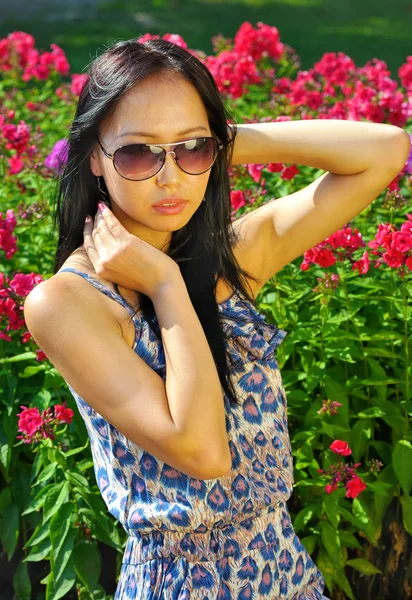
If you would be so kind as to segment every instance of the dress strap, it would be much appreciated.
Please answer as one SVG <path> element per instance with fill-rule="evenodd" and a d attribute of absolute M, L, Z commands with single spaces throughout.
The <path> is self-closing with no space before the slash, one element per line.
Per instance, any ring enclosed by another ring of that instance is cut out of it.
<path fill-rule="evenodd" d="M 128 310 L 129 314 L 132 316 L 134 315 L 134 311 L 132 308 L 121 295 L 110 289 L 105 285 L 98 281 L 87 273 L 78 270 L 73 268 L 66 267 L 66 268 L 61 269 L 57 272 L 60 273 L 66 271 L 75 273 L 85 279 L 97 289 L 106 295 L 119 303 Z"/>

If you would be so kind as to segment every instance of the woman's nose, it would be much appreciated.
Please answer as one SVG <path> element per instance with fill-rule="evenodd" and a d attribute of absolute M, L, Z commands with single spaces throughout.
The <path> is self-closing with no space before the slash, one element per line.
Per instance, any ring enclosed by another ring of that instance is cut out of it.
<path fill-rule="evenodd" d="M 168 151 L 165 156 L 165 160 L 163 165 L 161 169 L 158 174 L 162 178 L 177 180 L 179 176 L 179 171 L 181 172 L 180 168 L 176 162 L 176 155 L 174 151 Z M 168 157 L 169 154 L 173 156 Z"/>

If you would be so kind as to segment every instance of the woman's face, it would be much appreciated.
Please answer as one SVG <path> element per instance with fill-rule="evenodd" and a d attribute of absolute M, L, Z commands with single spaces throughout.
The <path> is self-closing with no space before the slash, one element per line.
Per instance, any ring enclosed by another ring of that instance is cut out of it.
<path fill-rule="evenodd" d="M 166 251 L 163 245 L 170 241 L 172 232 L 180 229 L 188 222 L 199 207 L 204 197 L 211 170 L 199 175 L 191 175 L 186 173 L 175 163 L 173 154 L 168 154 L 161 170 L 151 178 L 141 181 L 131 181 L 123 178 L 116 172 L 112 160 L 105 156 L 97 142 L 90 159 L 93 175 L 103 177 L 110 196 L 112 212 L 129 232 Z M 113 154 L 116 149 L 127 144 L 138 143 L 158 144 L 178 142 L 212 135 L 204 105 L 195 87 L 183 77 L 177 74 L 157 76 L 150 76 L 132 88 L 120 99 L 113 114 L 99 129 L 99 140 L 107 152 Z M 188 201 L 182 212 L 174 215 L 161 214 L 153 209 L 152 204 L 169 197 L 177 197 Z M 183 136 L 181 132 L 191 129 L 194 131 Z M 142 135 L 139 131 L 150 135 Z"/>

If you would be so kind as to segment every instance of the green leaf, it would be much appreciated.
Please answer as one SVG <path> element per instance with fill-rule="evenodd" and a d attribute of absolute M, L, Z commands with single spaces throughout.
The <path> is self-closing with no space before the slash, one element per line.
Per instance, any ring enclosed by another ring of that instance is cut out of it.
<path fill-rule="evenodd" d="M 74 566 L 71 559 L 67 564 L 65 569 L 60 579 L 55 580 L 53 576 L 53 572 L 50 572 L 47 578 L 47 584 L 45 596 L 45 600 L 58 600 L 63 597 L 72 589 L 75 584 L 76 580 L 76 575 L 75 571 Z"/>
<path fill-rule="evenodd" d="M 357 414 L 357 418 L 363 418 L 365 419 L 382 417 L 386 414 L 384 410 L 377 406 L 376 406 L 369 408 L 362 411 Z"/>
<path fill-rule="evenodd" d="M 78 577 L 87 588 L 92 592 L 96 589 L 101 572 L 101 557 L 96 543 L 94 542 L 83 541 L 75 545 L 73 552 L 73 563 Z"/>
<path fill-rule="evenodd" d="M 60 507 L 66 500 L 68 496 L 69 490 L 69 482 L 66 481 L 59 484 L 51 490 L 49 492 L 44 503 L 43 522 L 47 521 L 57 512 Z"/>
<path fill-rule="evenodd" d="M 339 564 L 340 552 L 340 540 L 338 532 L 336 531 L 328 521 L 321 521 L 320 523 L 321 539 L 324 546 L 331 559 L 333 560 L 335 564 Z"/>
<path fill-rule="evenodd" d="M 86 449 L 89 445 L 90 444 L 90 440 L 88 437 L 84 446 L 72 449 L 64 453 L 65 452 L 62 453 L 65 458 L 66 456 L 66 458 L 81 452 Z"/>
<path fill-rule="evenodd" d="M 371 446 L 375 448 L 378 453 L 381 460 L 383 461 L 384 465 L 388 465 L 391 461 L 392 457 L 392 446 L 388 442 L 372 440 L 370 443 Z"/>
<path fill-rule="evenodd" d="M 355 548 L 361 548 L 360 544 L 354 535 L 348 531 L 344 530 L 340 530 L 339 533 L 341 543 L 344 547 Z"/>
<path fill-rule="evenodd" d="M 89 487 L 89 483 L 87 479 L 82 475 L 76 472 L 72 471 L 68 471 L 64 473 L 66 477 L 74 486 L 79 486 L 80 489 Z"/>
<path fill-rule="evenodd" d="M 88 527 L 92 530 L 93 537 L 111 547 L 112 547 L 120 552 L 122 551 L 122 546 L 118 530 L 115 526 L 112 519 L 107 518 L 107 522 L 102 525 L 99 519 L 97 519 L 95 513 L 88 508 L 83 508 L 79 509 L 79 513 L 83 516 L 84 521 Z"/>
<path fill-rule="evenodd" d="M 338 501 L 338 496 L 333 494 L 323 496 L 323 506 L 325 513 L 335 529 L 338 529 L 340 520 L 340 515 Z"/>
<path fill-rule="evenodd" d="M 38 366 L 27 366 L 24 370 L 22 374 L 20 374 L 20 378 L 28 378 L 33 376 L 40 372 L 47 370 L 45 365 L 40 365 Z"/>
<path fill-rule="evenodd" d="M 347 578 L 344 573 L 343 569 L 336 569 L 334 572 L 333 576 L 334 580 L 350 599 L 351 600 L 355 600 L 351 587 L 351 586 Z"/>
<path fill-rule="evenodd" d="M 51 558 L 52 558 L 51 563 L 54 578 L 58 581 L 62 576 L 64 572 L 69 561 L 72 562 L 72 554 L 74 542 L 77 534 L 73 528 L 66 533 L 63 542 L 55 552 L 52 551 Z"/>
<path fill-rule="evenodd" d="M 38 492 L 35 497 L 31 499 L 29 503 L 25 509 L 22 513 L 22 516 L 29 514 L 40 509 L 44 504 L 47 496 L 52 489 L 60 486 L 61 484 L 53 483 L 47 485 Z"/>
<path fill-rule="evenodd" d="M 373 421 L 369 419 L 361 420 L 356 422 L 352 429 L 351 446 L 353 452 L 354 462 L 359 462 L 361 458 L 365 453 L 370 439 L 371 439 L 373 428 Z"/>
<path fill-rule="evenodd" d="M 3 515 L 8 506 L 11 504 L 12 500 L 11 487 L 4 487 L 2 491 L 0 493 L 0 516 Z"/>
<path fill-rule="evenodd" d="M 306 524 L 310 521 L 313 516 L 318 515 L 319 517 L 320 511 L 320 504 L 310 504 L 312 505 L 305 506 L 298 514 L 294 520 L 293 525 L 295 532 L 298 532 L 304 528 Z"/>
<path fill-rule="evenodd" d="M 371 533 L 368 524 L 365 524 L 360 520 L 351 514 L 348 510 L 341 506 L 340 509 L 341 514 L 345 519 L 351 523 L 358 529 L 362 530 L 365 534 L 372 545 L 378 546 L 378 543 Z"/>
<path fill-rule="evenodd" d="M 32 535 L 23 547 L 23 549 L 26 549 L 40 543 L 43 540 L 49 535 L 49 531 L 48 522 L 38 526 L 35 530 Z"/>
<path fill-rule="evenodd" d="M 321 572 L 325 580 L 326 585 L 328 589 L 332 594 L 334 586 L 334 581 L 333 577 L 334 573 L 334 567 L 329 555 L 323 547 L 321 547 L 317 555 L 316 561 L 316 565 Z"/>
<path fill-rule="evenodd" d="M 392 461 L 393 469 L 401 486 L 405 496 L 409 496 L 412 488 L 412 444 L 406 440 L 399 440 L 396 445 L 392 453 Z"/>
<path fill-rule="evenodd" d="M 383 379 L 365 379 L 361 380 L 362 385 L 369 385 L 382 386 L 390 384 L 399 384 L 403 383 L 402 380 L 388 377 L 387 377 Z"/>
<path fill-rule="evenodd" d="M 315 549 L 318 542 L 319 536 L 315 534 L 304 537 L 300 539 L 302 540 L 301 541 L 309 555 L 312 555 Z"/>
<path fill-rule="evenodd" d="M 400 496 L 400 501 L 402 508 L 402 512 L 403 524 L 406 531 L 412 536 L 412 497 Z"/>
<path fill-rule="evenodd" d="M 67 502 L 60 507 L 56 514 L 53 515 L 49 524 L 50 530 L 50 537 L 52 545 L 52 556 L 55 561 L 59 551 L 63 545 L 66 536 L 71 526 L 71 518 L 75 508 L 71 502 Z M 53 559 L 52 564 L 53 566 Z"/>
<path fill-rule="evenodd" d="M 55 473 L 58 465 L 55 463 L 50 463 L 50 464 L 46 466 L 39 477 L 33 485 L 33 487 L 34 487 L 49 480 Z"/>
<path fill-rule="evenodd" d="M 50 553 L 51 547 L 51 542 L 49 538 L 45 538 L 37 545 L 33 546 L 30 552 L 23 560 L 23 562 L 38 562 L 46 559 Z"/>
<path fill-rule="evenodd" d="M 38 356 L 34 352 L 28 351 L 21 354 L 15 355 L 9 357 L 1 358 L 0 360 L 0 364 L 11 363 L 20 362 L 22 361 L 35 359 Z"/>
<path fill-rule="evenodd" d="M 17 504 L 13 503 L 7 507 L 2 517 L 0 524 L 0 537 L 1 543 L 8 556 L 8 561 L 11 560 L 15 552 L 19 535 L 19 527 L 20 519 L 19 510 Z"/>
<path fill-rule="evenodd" d="M 13 577 L 13 587 L 16 597 L 20 600 L 31 600 L 32 589 L 27 565 L 22 560 L 18 565 Z"/>
<path fill-rule="evenodd" d="M 345 564 L 352 567 L 361 573 L 365 575 L 382 574 L 382 572 L 371 563 L 367 559 L 357 558 L 346 561 L 348 562 Z"/>

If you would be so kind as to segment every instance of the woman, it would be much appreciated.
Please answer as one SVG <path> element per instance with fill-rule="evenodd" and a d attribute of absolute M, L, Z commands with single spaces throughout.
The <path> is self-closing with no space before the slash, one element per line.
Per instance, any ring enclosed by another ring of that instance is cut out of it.
<path fill-rule="evenodd" d="M 174 44 L 158 39 L 141 44 L 134 40 L 116 43 L 91 64 L 70 133 L 68 162 L 61 184 L 57 213 L 60 234 L 54 276 L 34 289 L 25 302 L 25 319 L 33 337 L 68 383 L 89 433 L 97 483 L 108 508 L 129 533 L 115 599 L 232 599 L 259 598 L 305 600 L 323 599 L 324 579 L 293 530 L 286 502 L 292 494 L 293 468 L 287 424 L 286 398 L 275 353 L 287 332 L 265 322 L 254 301 L 263 284 L 280 268 L 347 222 L 378 195 L 402 168 L 409 150 L 404 133 L 395 127 L 355 123 L 320 122 L 314 123 L 274 123 L 235 127 L 208 70 L 195 56 Z M 300 162 L 332 170 L 298 193 L 268 204 L 232 223 L 228 166 L 242 162 Z M 95 215 L 94 222 L 84 223 L 86 214 Z M 389 148 L 390 163 L 380 164 Z"/>

